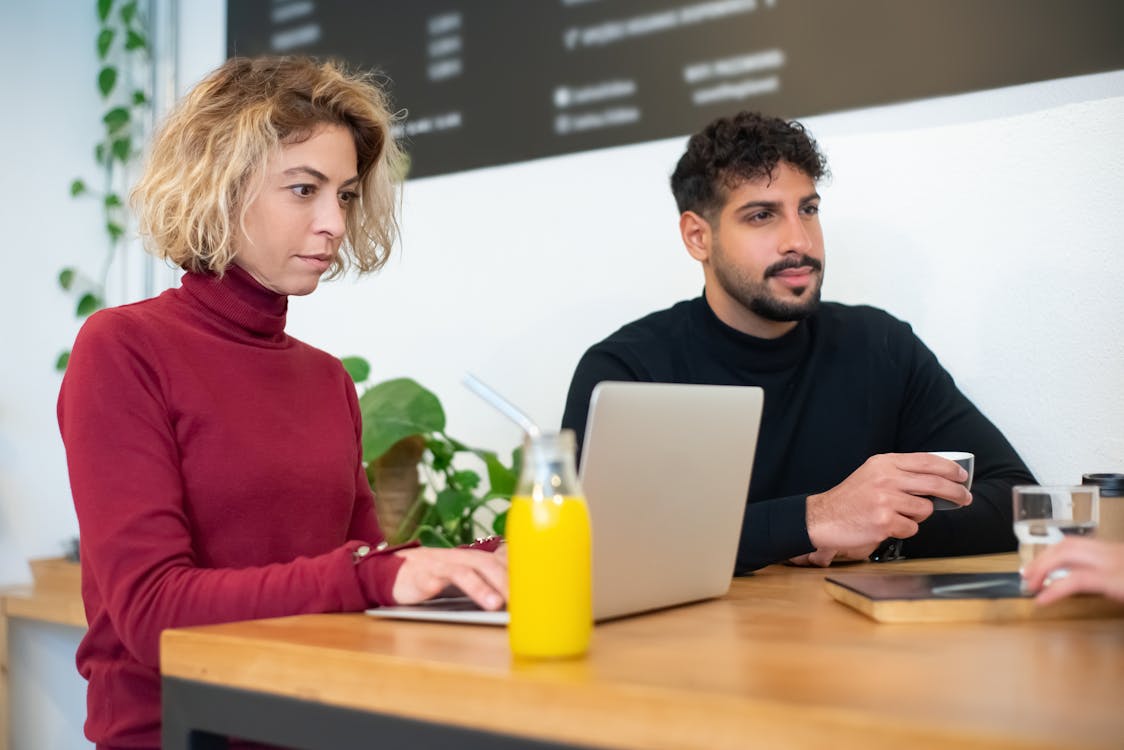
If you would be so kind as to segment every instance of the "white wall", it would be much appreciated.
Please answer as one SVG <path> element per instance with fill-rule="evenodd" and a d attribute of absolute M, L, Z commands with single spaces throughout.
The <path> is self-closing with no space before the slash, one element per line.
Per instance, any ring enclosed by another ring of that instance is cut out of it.
<path fill-rule="evenodd" d="M 835 179 L 821 190 L 828 259 L 825 297 L 879 305 L 912 322 L 969 394 L 1003 429 L 1042 481 L 1071 482 L 1085 471 L 1124 470 L 1124 253 L 1124 211 L 1124 71 L 806 119 L 830 158 Z M 291 305 L 290 332 L 337 354 L 363 354 L 372 361 L 376 378 L 411 375 L 439 393 L 447 407 L 450 433 L 472 443 L 507 451 L 519 435 L 458 384 L 464 370 L 473 370 L 549 426 L 558 423 L 571 370 L 586 346 L 637 316 L 699 292 L 702 277 L 680 246 L 667 178 L 685 143 L 675 139 L 415 181 L 406 185 L 402 246 L 383 273 L 372 279 L 338 281 Z M 0 215 L 7 234 L 11 283 L 0 299 L 2 342 L 0 406 L 0 584 L 26 581 L 26 558 L 59 554 L 59 541 L 77 531 L 53 411 L 59 380 L 52 370 L 55 353 L 69 344 L 78 326 L 54 280 L 59 267 L 92 256 L 102 234 L 94 206 L 69 200 L 65 187 L 90 156 L 92 122 L 99 114 L 92 80 L 94 22 L 64 0 L 0 5 L 0 63 L 21 73 L 0 78 L 6 117 L 0 119 L 8 176 L 0 187 Z M 71 670 L 76 633 L 20 628 L 13 672 L 16 690 L 29 686 L 16 717 L 20 749 L 81 746 L 82 684 Z M 223 1 L 181 2 L 179 88 L 185 87 L 223 59 Z"/>
<path fill-rule="evenodd" d="M 821 190 L 827 253 L 825 298 L 878 305 L 911 322 L 973 399 L 1004 430 L 1041 482 L 1076 482 L 1082 472 L 1124 470 L 1124 259 L 1119 249 L 1124 226 L 1124 71 L 806 119 L 828 156 L 834 176 Z M 572 369 L 584 348 L 639 315 L 701 291 L 701 273 L 682 249 L 667 181 L 686 139 L 675 139 L 408 182 L 401 252 L 377 278 L 323 286 L 320 293 L 292 302 L 289 330 L 334 352 L 367 354 L 378 378 L 410 374 L 437 391 L 446 404 L 453 435 L 502 450 L 515 443 L 518 433 L 458 384 L 463 370 L 473 370 L 546 424 L 557 425 Z"/>
<path fill-rule="evenodd" d="M 6 288 L 0 298 L 0 383 L 0 584 L 28 580 L 27 557 L 61 555 L 61 540 L 77 532 L 53 410 L 60 378 L 54 372 L 55 358 L 77 331 L 72 302 L 56 287 L 59 269 L 83 259 L 94 269 L 100 255 L 88 247 L 101 230 L 94 201 L 73 201 L 67 196 L 70 179 L 93 176 L 93 137 L 100 112 L 97 100 L 94 38 L 97 26 L 93 6 L 78 14 L 66 0 L 50 0 L 42 3 L 0 3 L 0 101 L 4 101 L 0 127 L 6 178 L 0 182 L 0 225 L 5 227 Z M 85 710 L 85 684 L 74 669 L 73 653 L 81 631 L 58 626 L 28 627 L 16 621 L 9 632 L 13 750 L 93 747 L 81 737 Z"/>

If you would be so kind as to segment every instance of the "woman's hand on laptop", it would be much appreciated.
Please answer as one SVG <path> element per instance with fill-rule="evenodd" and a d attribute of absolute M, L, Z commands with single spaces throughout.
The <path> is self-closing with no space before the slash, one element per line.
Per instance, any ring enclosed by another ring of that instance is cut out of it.
<path fill-rule="evenodd" d="M 503 608 L 508 596 L 508 581 L 506 551 L 502 554 L 470 549 L 454 549 L 415 547 L 393 553 L 404 559 L 404 564 L 400 567 L 392 591 L 395 601 L 399 604 L 415 604 L 434 598 L 452 586 L 461 591 L 483 609 L 496 610 Z"/>

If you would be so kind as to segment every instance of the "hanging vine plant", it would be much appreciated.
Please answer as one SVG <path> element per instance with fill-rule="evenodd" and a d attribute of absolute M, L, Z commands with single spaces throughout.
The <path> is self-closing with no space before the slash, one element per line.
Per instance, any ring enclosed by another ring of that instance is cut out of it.
<path fill-rule="evenodd" d="M 61 269 L 58 277 L 59 285 L 75 299 L 75 315 L 81 319 L 105 306 L 109 271 L 129 227 L 129 214 L 125 198 L 130 170 L 138 159 L 150 100 L 146 90 L 150 83 L 151 60 L 145 13 L 148 7 L 138 0 L 119 3 L 115 0 L 96 0 L 99 23 L 96 45 L 99 64 L 96 83 L 104 109 L 101 119 L 99 138 L 94 150 L 95 163 L 100 167 L 100 186 L 95 187 L 79 177 L 70 182 L 71 197 L 97 200 L 101 204 L 106 243 L 100 268 L 92 277 L 73 265 Z M 65 370 L 70 350 L 64 350 L 57 358 L 56 370 Z"/>

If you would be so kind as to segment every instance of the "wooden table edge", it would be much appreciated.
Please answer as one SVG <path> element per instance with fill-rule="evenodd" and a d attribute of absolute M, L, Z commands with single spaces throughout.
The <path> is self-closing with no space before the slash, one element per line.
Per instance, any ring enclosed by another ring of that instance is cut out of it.
<path fill-rule="evenodd" d="M 443 694 L 463 694 L 466 681 L 491 682 L 500 688 L 518 691 L 515 706 L 563 705 L 584 702 L 574 701 L 573 690 L 544 680 L 443 663 L 380 655 L 380 680 L 388 689 L 414 681 L 425 685 L 395 698 L 393 689 L 386 691 L 391 698 L 380 711 L 422 721 L 447 723 L 488 732 L 605 748 L 741 748 L 748 741 L 764 747 L 823 747 L 826 741 L 834 748 L 864 748 L 888 742 L 915 748 L 1061 748 L 1073 745 L 1030 737 L 1016 738 L 970 727 L 900 721 L 871 711 L 825 706 L 794 706 L 782 700 L 733 698 L 726 695 L 692 689 L 638 685 L 614 686 L 612 713 L 619 717 L 625 714 L 646 714 L 652 722 L 632 721 L 606 739 L 603 725 L 595 721 L 553 720 L 507 713 L 501 721 L 488 714 L 458 714 L 455 723 L 440 707 Z M 302 699 L 357 710 L 371 710 L 370 700 L 356 695 L 317 696 L 306 690 L 283 689 L 280 682 L 209 672 L 192 651 L 219 643 L 242 654 L 253 654 L 266 664 L 290 656 L 295 647 L 325 666 L 331 662 L 334 649 L 317 646 L 263 645 L 258 639 L 186 630 L 165 630 L 161 638 L 161 675 L 165 677 L 283 697 Z M 685 735 L 657 722 L 670 711 L 695 713 L 708 720 L 706 744 L 684 745 Z"/>

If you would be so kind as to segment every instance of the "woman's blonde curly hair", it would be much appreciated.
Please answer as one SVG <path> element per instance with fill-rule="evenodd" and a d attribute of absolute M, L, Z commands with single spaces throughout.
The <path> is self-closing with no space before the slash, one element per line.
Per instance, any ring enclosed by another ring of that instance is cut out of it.
<path fill-rule="evenodd" d="M 268 160 L 282 145 L 304 141 L 323 125 L 345 126 L 354 138 L 358 161 L 358 198 L 349 204 L 344 240 L 327 276 L 332 279 L 354 266 L 360 273 L 372 272 L 385 263 L 396 237 L 397 182 L 403 158 L 391 134 L 392 117 L 385 96 L 369 75 L 348 71 L 340 64 L 303 57 L 232 58 L 199 83 L 176 107 L 157 134 L 144 173 L 130 196 L 148 250 L 188 271 L 222 274 L 234 258 L 234 231 L 242 232 L 244 214 L 262 187 Z"/>

